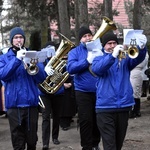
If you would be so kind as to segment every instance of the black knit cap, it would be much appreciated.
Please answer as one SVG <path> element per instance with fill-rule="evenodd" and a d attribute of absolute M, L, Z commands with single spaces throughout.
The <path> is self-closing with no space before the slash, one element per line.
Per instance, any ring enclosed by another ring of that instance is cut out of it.
<path fill-rule="evenodd" d="M 110 32 L 105 34 L 104 34 L 101 39 L 102 44 L 103 48 L 107 42 L 112 40 L 117 42 L 117 45 L 119 43 L 118 40 L 117 36 L 112 32 Z"/>
<path fill-rule="evenodd" d="M 79 41 L 85 34 L 89 34 L 88 33 L 92 35 L 92 34 L 91 30 L 87 27 L 86 26 L 82 26 L 79 30 Z"/>

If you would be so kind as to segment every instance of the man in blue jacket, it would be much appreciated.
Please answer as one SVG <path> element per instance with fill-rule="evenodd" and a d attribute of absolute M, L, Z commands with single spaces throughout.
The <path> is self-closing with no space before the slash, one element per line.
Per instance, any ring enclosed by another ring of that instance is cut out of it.
<path fill-rule="evenodd" d="M 94 59 L 91 67 L 94 74 L 96 74 L 98 78 L 97 87 L 96 114 L 97 112 L 97 124 L 101 134 L 103 143 L 104 150 L 121 150 L 126 133 L 127 128 L 128 124 L 129 112 L 134 104 L 133 92 L 132 87 L 130 81 L 130 71 L 136 66 L 144 60 L 147 51 L 145 47 L 147 41 L 146 36 L 142 34 L 138 37 L 139 41 L 137 48 L 139 49 L 139 54 L 134 60 L 127 55 L 125 59 L 120 60 L 118 57 L 121 51 L 125 50 L 124 49 L 123 45 L 118 45 L 118 40 L 116 35 L 111 32 L 106 34 L 102 38 L 102 44 L 104 48 L 103 51 L 104 52 L 103 56 L 99 56 Z"/>
<path fill-rule="evenodd" d="M 97 78 L 93 76 L 89 70 L 89 67 L 92 62 L 93 58 L 89 57 L 90 51 L 89 53 L 86 47 L 86 43 L 91 41 L 93 36 L 92 37 L 92 33 L 89 28 L 82 26 L 79 30 L 79 36 L 80 44 L 69 52 L 68 57 L 67 69 L 70 74 L 74 74 L 74 81 L 75 95 L 77 103 L 80 131 L 81 142 L 82 150 L 99 150 L 100 135 L 96 122 L 95 106 L 96 98 L 96 84 Z M 95 55 L 95 56 L 100 54 L 99 53 Z"/>
<path fill-rule="evenodd" d="M 23 30 L 19 27 L 14 27 L 10 32 L 10 42 L 12 45 L 9 49 L 7 53 L 0 56 L 0 80 L 2 80 L 4 84 L 5 90 L 5 105 L 10 126 L 12 144 L 14 150 L 24 150 L 27 145 L 27 150 L 36 150 L 36 145 L 38 138 L 37 139 L 38 117 L 38 104 L 39 100 L 38 95 L 38 90 L 37 85 L 42 82 L 43 82 L 46 76 L 46 74 L 44 70 L 44 65 L 40 63 L 37 64 L 39 68 L 39 72 L 35 75 L 29 75 L 24 67 L 24 63 L 22 61 L 25 52 L 26 51 L 19 48 L 24 48 L 27 50 L 24 46 L 25 42 L 25 34 Z"/>

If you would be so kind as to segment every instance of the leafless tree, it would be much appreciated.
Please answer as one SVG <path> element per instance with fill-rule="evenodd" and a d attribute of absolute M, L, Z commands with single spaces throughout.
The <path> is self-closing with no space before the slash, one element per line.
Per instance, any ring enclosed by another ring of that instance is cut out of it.
<path fill-rule="evenodd" d="M 70 17 L 68 11 L 69 4 L 68 0 L 57 0 L 58 6 L 58 14 L 59 18 L 58 16 L 59 22 L 58 20 L 59 24 L 58 24 L 59 26 L 59 31 L 68 38 L 70 39 L 71 32 L 70 31 Z"/>
<path fill-rule="evenodd" d="M 135 0 L 134 2 L 133 17 L 133 28 L 136 29 L 141 29 L 142 14 L 142 8 L 143 0 Z"/>

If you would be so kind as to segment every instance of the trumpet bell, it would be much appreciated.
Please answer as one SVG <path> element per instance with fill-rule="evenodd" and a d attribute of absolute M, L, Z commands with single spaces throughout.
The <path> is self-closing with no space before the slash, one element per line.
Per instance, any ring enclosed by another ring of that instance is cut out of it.
<path fill-rule="evenodd" d="M 27 69 L 28 74 L 31 75 L 36 75 L 39 71 L 39 70 L 38 66 L 34 65 L 30 65 Z"/>
<path fill-rule="evenodd" d="M 130 46 L 128 49 L 128 56 L 133 59 L 137 57 L 139 55 L 139 51 L 137 47 L 135 46 Z"/>

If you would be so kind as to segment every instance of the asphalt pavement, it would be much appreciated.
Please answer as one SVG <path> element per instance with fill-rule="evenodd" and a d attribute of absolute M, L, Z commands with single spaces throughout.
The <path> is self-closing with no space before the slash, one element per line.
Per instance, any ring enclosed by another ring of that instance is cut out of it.
<path fill-rule="evenodd" d="M 140 118 L 130 119 L 129 120 L 129 124 L 126 136 L 122 150 L 149 150 L 150 148 L 150 122 L 150 100 L 146 100 L 145 97 L 143 100 L 142 98 L 141 109 L 142 115 Z M 80 138 L 79 129 L 77 129 L 77 118 L 76 116 L 73 118 L 74 122 L 72 122 L 71 126 L 68 131 L 64 131 L 60 128 L 59 138 L 60 144 L 58 145 L 54 145 L 51 138 L 50 142 L 50 146 L 49 150 L 81 150 L 80 142 Z M 0 150 L 13 150 L 11 142 L 9 126 L 8 121 L 4 114 L 3 116 L 0 116 Z M 41 135 L 42 127 L 41 129 L 42 120 L 41 113 L 39 117 L 38 128 L 38 135 L 37 150 L 42 150 L 42 133 Z M 100 142 L 100 146 L 101 150 L 103 150 L 102 146 L 102 142 Z"/>
<path fill-rule="evenodd" d="M 77 118 L 76 116 L 73 118 L 74 122 L 72 122 L 71 126 L 68 131 L 64 131 L 60 128 L 59 138 L 60 144 L 58 145 L 54 145 L 52 141 L 52 137 L 50 140 L 50 150 L 81 150 L 80 144 L 80 140 L 79 129 L 77 129 Z M 9 128 L 8 119 L 4 116 L 6 115 L 2 115 L 1 117 L 0 115 L 0 150 L 13 150 L 11 142 L 10 132 Z M 41 126 L 42 122 L 41 113 L 39 117 L 38 130 L 38 135 L 37 150 L 42 150 L 42 137 L 41 133 L 42 129 Z"/>

